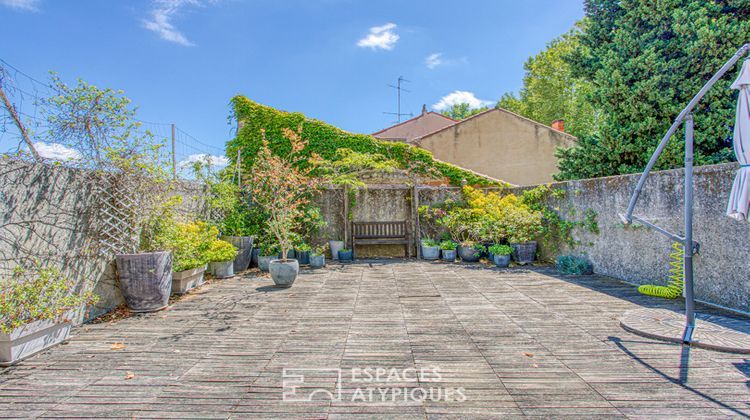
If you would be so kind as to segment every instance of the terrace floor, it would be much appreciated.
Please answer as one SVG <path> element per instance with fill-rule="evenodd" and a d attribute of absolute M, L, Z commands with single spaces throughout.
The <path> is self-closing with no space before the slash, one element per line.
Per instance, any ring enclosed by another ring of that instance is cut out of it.
<path fill-rule="evenodd" d="M 82 325 L 67 344 L 51 349 L 0 373 L 0 416 L 49 417 L 70 416 L 268 418 L 331 418 L 358 415 L 388 418 L 570 416 L 578 418 L 608 416 L 645 417 L 750 416 L 750 360 L 745 356 L 698 349 L 683 350 L 680 346 L 650 340 L 623 331 L 617 319 L 625 310 L 645 306 L 679 309 L 676 303 L 638 295 L 634 288 L 600 276 L 560 276 L 547 267 L 501 270 L 464 265 L 395 260 L 332 266 L 322 271 L 303 271 L 292 289 L 274 289 L 269 278 L 249 276 L 213 282 L 163 311 L 109 323 Z M 317 389 L 331 393 L 317 392 L 310 401 L 301 401 Z M 360 370 L 369 367 L 372 378 Z"/>

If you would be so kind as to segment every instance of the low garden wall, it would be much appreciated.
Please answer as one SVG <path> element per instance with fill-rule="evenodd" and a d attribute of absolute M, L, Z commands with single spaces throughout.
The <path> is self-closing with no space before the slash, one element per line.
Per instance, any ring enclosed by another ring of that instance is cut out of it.
<path fill-rule="evenodd" d="M 111 309 L 124 302 L 114 273 L 114 258 L 94 254 L 89 251 L 91 242 L 97 240 L 92 233 L 95 229 L 94 211 L 101 193 L 94 188 L 85 171 L 52 165 L 36 164 L 0 157 L 0 278 L 10 275 L 16 266 L 37 260 L 43 264 L 59 268 L 66 276 L 79 282 L 79 287 L 93 288 L 100 300 L 85 317 L 94 317 Z M 184 214 L 197 214 L 202 211 L 201 186 L 189 183 L 180 183 L 175 193 L 183 196 L 183 202 L 178 211 Z"/>
<path fill-rule="evenodd" d="M 624 227 L 618 215 L 625 212 L 631 195 L 639 178 L 638 174 L 550 184 L 551 188 L 565 189 L 566 194 L 560 199 L 549 198 L 550 204 L 572 219 L 579 218 L 584 211 L 591 209 L 596 212 L 599 232 L 595 234 L 579 228 L 573 234 L 582 244 L 571 252 L 587 255 L 594 265 L 595 272 L 639 284 L 666 284 L 671 240 L 645 227 Z M 750 224 L 732 219 L 725 215 L 729 194 L 738 166 L 737 163 L 695 167 L 694 239 L 700 243 L 700 253 L 694 257 L 696 299 L 750 313 Z M 649 221 L 676 233 L 683 234 L 684 184 L 683 169 L 653 172 L 648 178 L 634 213 Z M 525 188 L 516 188 L 515 192 L 519 193 Z"/>

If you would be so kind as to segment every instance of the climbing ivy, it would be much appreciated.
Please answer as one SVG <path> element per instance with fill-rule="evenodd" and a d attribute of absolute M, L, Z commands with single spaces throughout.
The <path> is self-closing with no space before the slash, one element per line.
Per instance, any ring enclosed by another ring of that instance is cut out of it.
<path fill-rule="evenodd" d="M 560 214 L 560 209 L 550 206 L 549 197 L 559 200 L 564 198 L 566 194 L 565 189 L 553 189 L 546 185 L 540 185 L 534 188 L 524 191 L 521 196 L 521 201 L 534 210 L 541 212 L 543 228 L 542 235 L 544 244 L 548 247 L 551 253 L 558 253 L 560 249 L 560 244 L 563 243 L 571 248 L 581 245 L 580 241 L 576 240 L 572 235 L 573 229 L 582 228 L 597 235 L 599 231 L 596 212 L 592 209 L 585 209 L 582 220 L 573 220 L 577 212 L 572 208 L 567 211 L 568 218 L 563 218 Z"/>
<path fill-rule="evenodd" d="M 418 174 L 434 174 L 447 178 L 452 185 L 460 185 L 465 180 L 469 185 L 484 186 L 493 186 L 499 183 L 475 173 L 444 162 L 436 161 L 430 152 L 408 144 L 397 142 L 382 141 L 368 135 L 350 133 L 321 121 L 308 118 L 304 114 L 286 112 L 256 103 L 243 96 L 236 96 L 231 101 L 232 109 L 230 117 L 242 122 L 242 127 L 235 138 L 227 143 L 227 154 L 230 159 L 236 158 L 238 149 L 241 149 L 242 170 L 250 169 L 262 144 L 261 129 L 264 129 L 272 152 L 278 155 L 286 155 L 291 151 L 289 142 L 285 140 L 282 134 L 282 129 L 296 129 L 301 126 L 304 139 L 309 143 L 303 153 L 310 157 L 315 154 L 327 160 L 337 159 L 337 149 L 345 148 L 361 153 L 379 154 L 398 163 L 403 168 Z"/>

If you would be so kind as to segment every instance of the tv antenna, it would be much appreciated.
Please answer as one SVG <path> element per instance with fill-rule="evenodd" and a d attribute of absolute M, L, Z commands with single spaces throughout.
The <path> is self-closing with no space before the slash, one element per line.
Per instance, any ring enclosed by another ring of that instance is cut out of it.
<path fill-rule="evenodd" d="M 402 87 L 402 82 L 410 83 L 410 81 L 402 77 L 404 76 L 400 76 L 397 80 L 397 85 L 388 84 L 387 86 L 393 88 L 397 90 L 398 103 L 397 104 L 397 113 L 389 112 L 384 112 L 384 114 L 394 115 L 398 118 L 394 123 L 401 123 L 401 116 L 406 116 L 413 117 L 413 113 L 401 113 L 401 92 L 411 93 L 410 91 Z"/>

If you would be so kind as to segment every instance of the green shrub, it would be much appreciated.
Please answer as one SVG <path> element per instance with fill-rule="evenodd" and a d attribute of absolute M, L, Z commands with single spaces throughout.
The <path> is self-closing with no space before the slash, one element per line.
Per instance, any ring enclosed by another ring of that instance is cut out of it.
<path fill-rule="evenodd" d="M 237 255 L 237 248 L 231 244 L 227 242 L 220 240 L 213 240 L 209 246 L 206 252 L 206 260 L 209 262 L 226 262 L 231 261 L 235 259 Z"/>
<path fill-rule="evenodd" d="M 422 246 L 427 247 L 434 247 L 438 246 L 438 244 L 436 240 L 429 238 L 423 238 L 421 242 Z"/>
<path fill-rule="evenodd" d="M 559 272 L 563 274 L 582 275 L 593 274 L 593 265 L 585 258 L 580 256 L 570 255 L 562 255 L 557 257 L 556 262 L 556 267 Z"/>
<path fill-rule="evenodd" d="M 457 243 L 451 240 L 445 240 L 441 242 L 440 242 L 439 246 L 441 250 L 456 250 L 456 249 L 458 245 Z"/>
<path fill-rule="evenodd" d="M 209 262 L 207 252 L 218 235 L 218 229 L 204 222 L 200 221 L 191 223 L 173 223 L 164 227 L 160 235 L 155 238 L 155 245 L 157 249 L 173 251 L 173 271 L 176 272 L 197 268 L 202 266 Z"/>
<path fill-rule="evenodd" d="M 512 247 L 508 245 L 495 244 L 489 247 L 489 252 L 495 255 L 510 255 L 512 252 Z"/>
<path fill-rule="evenodd" d="M 70 279 L 64 277 L 58 269 L 53 267 L 43 267 L 38 264 L 32 269 L 17 268 L 11 277 L 6 279 L 0 279 L 0 331 L 8 334 L 14 329 L 35 321 L 59 318 L 69 311 L 79 309 L 82 305 L 95 303 L 98 298 L 90 292 L 80 294 L 75 292 L 75 283 Z"/>
<path fill-rule="evenodd" d="M 307 252 L 312 250 L 312 247 L 306 243 L 300 243 L 295 247 L 296 251 L 303 252 Z"/>

